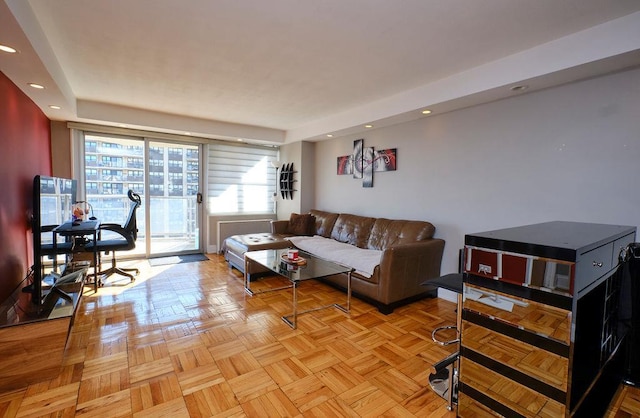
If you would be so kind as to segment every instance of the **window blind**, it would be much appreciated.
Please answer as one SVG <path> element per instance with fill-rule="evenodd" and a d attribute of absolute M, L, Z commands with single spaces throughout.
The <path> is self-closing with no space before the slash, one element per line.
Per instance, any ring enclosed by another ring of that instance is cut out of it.
<path fill-rule="evenodd" d="M 208 200 L 207 205 L 209 214 L 270 214 L 275 212 L 276 170 L 272 164 L 278 158 L 278 148 L 221 143 L 213 143 L 208 145 L 207 184 Z"/>

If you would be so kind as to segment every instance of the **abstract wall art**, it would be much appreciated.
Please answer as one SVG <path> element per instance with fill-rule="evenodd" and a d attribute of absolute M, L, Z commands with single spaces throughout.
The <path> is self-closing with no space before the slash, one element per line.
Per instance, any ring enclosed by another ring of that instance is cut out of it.
<path fill-rule="evenodd" d="M 353 175 L 354 178 L 363 180 L 363 187 L 368 188 L 373 186 L 373 171 L 395 171 L 397 168 L 397 149 L 386 149 L 377 151 L 370 147 L 364 147 L 364 139 L 359 139 L 354 141 L 354 147 L 351 155 L 341 156 L 337 158 L 337 175 Z"/>

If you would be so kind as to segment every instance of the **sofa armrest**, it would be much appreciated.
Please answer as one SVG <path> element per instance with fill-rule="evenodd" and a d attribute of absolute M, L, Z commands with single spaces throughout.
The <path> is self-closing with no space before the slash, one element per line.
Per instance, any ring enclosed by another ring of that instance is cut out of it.
<path fill-rule="evenodd" d="M 426 280 L 440 277 L 441 264 L 445 242 L 441 239 L 431 239 L 429 240 L 393 246 L 384 250 L 380 265 L 380 278 L 379 295 L 382 302 L 387 304 L 405 298 L 409 295 L 413 295 L 425 292 L 425 288 L 420 284 Z"/>
<path fill-rule="evenodd" d="M 287 234 L 289 221 L 287 220 L 272 220 L 271 223 L 271 231 L 269 231 L 273 234 Z"/>

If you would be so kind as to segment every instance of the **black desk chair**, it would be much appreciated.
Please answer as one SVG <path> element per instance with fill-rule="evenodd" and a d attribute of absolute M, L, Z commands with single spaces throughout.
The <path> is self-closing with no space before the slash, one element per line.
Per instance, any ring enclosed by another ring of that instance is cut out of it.
<path fill-rule="evenodd" d="M 97 272 L 100 276 L 109 276 L 113 274 L 119 274 L 130 278 L 131 282 L 135 280 L 134 275 L 128 272 L 133 272 L 138 275 L 140 271 L 136 268 L 122 268 L 117 266 L 115 251 L 127 251 L 135 248 L 135 242 L 137 238 L 137 232 L 136 211 L 141 204 L 141 199 L 139 195 L 131 190 L 128 190 L 128 197 L 132 201 L 128 217 L 124 225 L 112 223 L 102 223 L 100 226 L 100 237 L 95 244 L 98 252 L 112 253 L 111 267 L 106 270 Z M 106 239 L 102 239 L 102 231 L 110 231 L 116 233 L 116 238 Z M 90 252 L 94 252 L 94 243 L 90 242 L 84 247 L 85 251 Z"/>

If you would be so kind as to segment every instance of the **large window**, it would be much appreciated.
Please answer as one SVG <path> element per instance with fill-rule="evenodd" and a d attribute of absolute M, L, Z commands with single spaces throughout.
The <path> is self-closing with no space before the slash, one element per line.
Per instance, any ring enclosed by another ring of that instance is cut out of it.
<path fill-rule="evenodd" d="M 128 215 L 131 202 L 126 194 L 130 189 L 141 195 L 143 204 L 137 212 L 138 239 L 134 254 L 154 255 L 184 253 L 198 251 L 202 248 L 200 224 L 201 220 L 200 189 L 201 178 L 200 167 L 202 145 L 196 142 L 169 140 L 162 140 L 117 134 L 84 132 L 78 141 L 84 140 L 86 200 L 90 202 L 95 216 L 103 222 L 122 224 Z"/>
<path fill-rule="evenodd" d="M 96 217 L 104 222 L 122 223 L 128 212 L 129 203 L 126 192 L 130 189 L 140 194 L 144 203 L 137 213 L 139 234 L 135 252 L 152 255 L 198 251 L 202 248 L 200 223 L 203 218 L 201 211 L 206 207 L 210 215 L 271 215 L 275 213 L 276 169 L 273 164 L 279 158 L 279 148 L 231 142 L 175 138 L 160 133 L 161 138 L 143 137 L 140 132 L 105 129 L 105 132 L 74 131 L 78 150 L 77 169 L 85 174 L 80 184 L 86 191 L 85 200 L 90 201 Z M 200 166 L 205 162 L 206 172 Z M 200 188 L 206 184 L 206 191 Z M 85 128 L 80 124 L 75 128 Z"/>
<path fill-rule="evenodd" d="M 208 208 L 209 214 L 226 214 L 275 213 L 276 170 L 270 162 L 278 160 L 278 148 L 219 143 L 221 144 L 209 144 L 208 161 Z"/>

